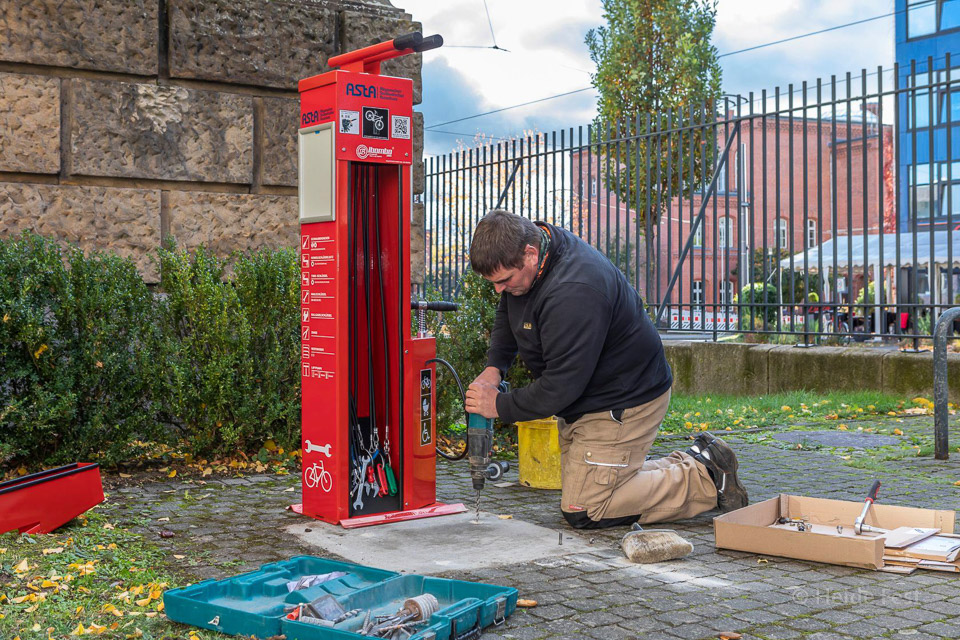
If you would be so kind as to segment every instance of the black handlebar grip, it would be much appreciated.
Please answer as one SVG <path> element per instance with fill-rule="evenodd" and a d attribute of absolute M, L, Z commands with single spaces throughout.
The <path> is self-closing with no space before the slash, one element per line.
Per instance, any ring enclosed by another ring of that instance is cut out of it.
<path fill-rule="evenodd" d="M 454 311 L 458 310 L 458 304 L 453 302 L 443 301 L 412 301 L 411 306 L 412 310 L 421 310 L 446 312 L 447 311 Z"/>
<path fill-rule="evenodd" d="M 414 52 L 422 52 L 438 48 L 443 45 L 443 38 L 439 33 L 423 38 L 421 42 L 413 46 Z"/>
<path fill-rule="evenodd" d="M 878 496 L 878 492 L 881 485 L 879 480 L 875 480 L 872 485 L 869 491 L 866 499 L 872 502 L 876 500 Z"/>
<path fill-rule="evenodd" d="M 417 31 L 397 37 L 393 41 L 393 43 L 395 50 L 416 49 L 420 46 L 424 39 L 421 32 Z"/>

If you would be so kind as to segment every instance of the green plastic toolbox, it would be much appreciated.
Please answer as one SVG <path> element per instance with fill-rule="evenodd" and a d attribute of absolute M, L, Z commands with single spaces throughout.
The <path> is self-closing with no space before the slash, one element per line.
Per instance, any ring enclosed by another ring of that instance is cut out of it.
<path fill-rule="evenodd" d="M 286 561 L 267 564 L 255 571 L 221 580 L 209 580 L 187 587 L 167 591 L 164 595 L 165 612 L 171 620 L 228 634 L 253 636 L 263 639 L 282 634 L 289 640 L 326 640 L 362 638 L 361 630 L 369 612 L 371 619 L 396 613 L 407 599 L 429 594 L 435 597 L 439 607 L 427 621 L 412 628 L 413 634 L 409 640 L 466 640 L 479 637 L 485 627 L 501 623 L 515 610 L 518 593 L 514 588 L 454 580 L 398 573 L 310 556 L 298 556 Z M 315 601 L 328 593 L 344 611 L 358 610 L 362 612 L 332 626 L 319 626 L 289 619 L 286 614 L 294 606 Z M 289 591 L 287 585 L 307 576 L 324 575 L 339 571 L 345 575 L 302 589 Z"/>

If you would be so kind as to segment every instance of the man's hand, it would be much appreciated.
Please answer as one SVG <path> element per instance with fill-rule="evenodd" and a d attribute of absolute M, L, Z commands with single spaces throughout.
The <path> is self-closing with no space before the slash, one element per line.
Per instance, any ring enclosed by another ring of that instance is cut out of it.
<path fill-rule="evenodd" d="M 501 381 L 500 371 L 496 367 L 488 366 L 475 379 L 472 384 L 478 384 L 476 383 L 486 384 L 495 387 L 497 387 Z"/>
<path fill-rule="evenodd" d="M 465 407 L 468 413 L 478 414 L 486 418 L 499 418 L 496 406 L 496 400 L 498 393 L 496 386 L 485 382 L 475 382 L 470 384 L 465 395 L 466 402 Z M 497 374 L 497 383 L 499 383 L 499 374 Z"/>

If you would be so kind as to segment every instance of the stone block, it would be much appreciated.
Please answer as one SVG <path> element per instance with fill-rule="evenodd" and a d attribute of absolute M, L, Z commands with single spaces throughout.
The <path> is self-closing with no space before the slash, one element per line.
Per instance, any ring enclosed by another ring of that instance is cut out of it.
<path fill-rule="evenodd" d="M 339 13 L 316 2 L 264 2 L 257 0 L 169 0 L 169 51 L 171 76 L 175 77 L 294 89 L 299 79 L 325 72 L 328 57 L 336 54 Z"/>
<path fill-rule="evenodd" d="M 799 348 L 791 346 L 780 346 L 769 350 L 769 393 L 798 390 L 825 391 L 881 390 L 883 377 L 882 364 L 882 352 L 871 349 L 857 349 L 842 347 L 825 347 Z"/>
<path fill-rule="evenodd" d="M 410 239 L 410 275 L 411 283 L 420 283 L 424 282 L 426 278 L 425 261 L 425 235 L 424 214 L 425 208 L 423 203 L 413 203 Z"/>
<path fill-rule="evenodd" d="M 14 0 L 0 3 L 0 58 L 4 61 L 146 75 L 156 75 L 158 65 L 158 3 L 126 0 Z"/>
<path fill-rule="evenodd" d="M 424 133 L 423 129 L 424 121 L 424 115 L 420 112 L 414 112 L 413 117 L 413 136 L 412 191 L 415 195 L 424 193 L 425 187 L 425 181 L 423 155 L 423 147 Z"/>
<path fill-rule="evenodd" d="M 87 252 L 97 250 L 106 251 L 133 260 L 147 282 L 157 282 L 157 273 L 152 258 L 156 249 L 160 244 L 160 191 L 152 190 L 2 183 L 0 187 L 0 237 L 7 237 L 28 230 L 63 243 L 72 243 Z"/>
<path fill-rule="evenodd" d="M 733 343 L 713 343 L 695 342 L 690 344 L 692 363 L 692 376 L 693 392 L 700 394 L 761 395 L 767 392 L 768 363 L 766 349 L 757 349 L 754 345 Z"/>
<path fill-rule="evenodd" d="M 73 80 L 74 124 L 70 139 L 72 159 L 71 174 L 80 175 L 237 183 L 248 183 L 252 181 L 253 109 L 252 97 L 171 86 L 83 80 Z"/>
<path fill-rule="evenodd" d="M 299 234 L 298 201 L 297 196 L 284 196 L 245 194 L 226 194 L 202 192 L 170 192 L 168 199 L 170 233 L 177 241 L 178 246 L 188 249 L 194 249 L 201 245 L 205 246 L 210 252 L 222 258 L 228 258 L 233 251 L 254 252 L 263 248 L 297 247 Z"/>
<path fill-rule="evenodd" d="M 687 394 L 694 393 L 696 376 L 693 365 L 693 351 L 691 342 L 683 341 L 666 341 L 664 345 L 665 356 L 671 368 L 673 379 L 673 392 Z"/>
<path fill-rule="evenodd" d="M 343 11 L 341 16 L 343 37 L 340 50 L 346 52 L 375 44 L 410 32 L 423 30 L 421 24 L 405 18 L 398 19 L 349 11 Z M 413 79 L 413 104 L 420 104 L 422 90 L 421 71 L 423 54 L 415 53 L 382 63 L 382 74 Z"/>
<path fill-rule="evenodd" d="M 933 352 L 917 353 L 902 353 L 898 351 L 885 353 L 883 357 L 883 392 L 905 398 L 922 397 L 933 400 Z M 950 402 L 960 402 L 960 354 L 947 353 L 947 361 L 948 394 Z"/>
<path fill-rule="evenodd" d="M 57 174 L 60 168 L 60 80 L 56 78 L 28 75 L 0 73 L 0 155 L 0 171 Z"/>
<path fill-rule="evenodd" d="M 297 135 L 299 119 L 299 100 L 295 98 L 264 98 L 261 150 L 261 180 L 264 185 L 298 186 L 298 154 Z"/>

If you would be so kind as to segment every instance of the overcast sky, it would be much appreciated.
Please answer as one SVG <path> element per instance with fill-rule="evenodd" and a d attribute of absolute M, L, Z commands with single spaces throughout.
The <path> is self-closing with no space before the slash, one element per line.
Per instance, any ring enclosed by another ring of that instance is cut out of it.
<path fill-rule="evenodd" d="M 592 64 L 583 38 L 590 28 L 604 24 L 600 0 L 486 0 L 497 45 L 510 52 L 489 49 L 494 43 L 483 0 L 392 0 L 423 24 L 423 34 L 441 33 L 445 41 L 444 48 L 424 53 L 422 110 L 426 128 L 460 118 L 589 87 Z M 841 74 L 892 66 L 894 56 L 894 20 L 893 16 L 755 51 L 722 57 L 723 91 L 731 93 L 757 92 Z M 719 0 L 714 42 L 720 54 L 891 12 L 894 0 Z M 453 134 L 426 131 L 426 154 L 445 153 L 456 148 L 460 139 L 470 145 L 477 132 L 500 138 L 523 134 L 525 130 L 547 131 L 590 123 L 595 114 L 596 92 L 591 90 L 491 115 L 445 125 L 439 129 Z"/>

